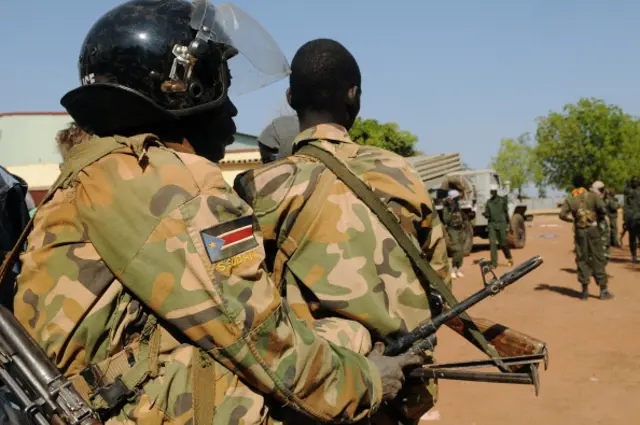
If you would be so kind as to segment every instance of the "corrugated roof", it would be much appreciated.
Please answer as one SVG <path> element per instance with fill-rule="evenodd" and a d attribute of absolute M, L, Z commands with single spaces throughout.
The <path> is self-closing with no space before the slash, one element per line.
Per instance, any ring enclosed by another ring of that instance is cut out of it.
<path fill-rule="evenodd" d="M 66 112 L 14 112 L 12 113 L 0 113 L 0 163 L 5 167 L 28 165 L 58 163 L 62 161 L 57 149 L 55 139 L 57 132 L 67 126 L 72 120 Z M 227 151 L 252 151 L 257 149 L 257 137 L 249 134 L 237 132 L 234 143 L 227 147 Z"/>

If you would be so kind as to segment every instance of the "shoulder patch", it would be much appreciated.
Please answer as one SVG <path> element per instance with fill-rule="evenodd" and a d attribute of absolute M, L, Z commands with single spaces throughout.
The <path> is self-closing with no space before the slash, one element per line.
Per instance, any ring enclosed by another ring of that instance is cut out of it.
<path fill-rule="evenodd" d="M 204 245 L 211 263 L 215 263 L 248 251 L 258 246 L 258 242 L 255 238 L 253 228 L 253 217 L 246 216 L 211 227 L 200 232 Z"/>

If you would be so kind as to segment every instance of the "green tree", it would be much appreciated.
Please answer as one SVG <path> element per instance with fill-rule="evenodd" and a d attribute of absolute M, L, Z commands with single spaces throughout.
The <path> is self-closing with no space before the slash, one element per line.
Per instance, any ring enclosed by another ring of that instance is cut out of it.
<path fill-rule="evenodd" d="M 416 136 L 407 131 L 400 130 L 398 124 L 393 122 L 382 124 L 374 119 L 369 119 L 363 120 L 357 117 L 350 131 L 351 138 L 358 144 L 375 146 L 389 150 L 401 156 L 408 157 L 418 154 L 414 147 L 418 140 Z"/>
<path fill-rule="evenodd" d="M 640 127 L 637 120 L 624 112 L 618 106 L 605 104 L 601 99 L 582 98 L 575 104 L 565 105 L 562 112 L 550 112 L 548 116 L 537 118 L 538 126 L 536 134 L 537 144 L 534 157 L 540 168 L 540 172 L 546 182 L 560 188 L 570 188 L 572 176 L 581 172 L 589 183 L 599 179 L 606 184 L 620 189 L 631 175 L 639 169 L 640 163 Z"/>
<path fill-rule="evenodd" d="M 516 138 L 509 138 L 500 140 L 500 147 L 496 156 L 491 158 L 491 166 L 501 177 L 503 181 L 508 180 L 512 189 L 517 190 L 519 197 L 522 197 L 522 189 L 532 180 L 536 162 L 532 161 L 532 154 L 531 139 L 529 133 L 524 133 Z"/>

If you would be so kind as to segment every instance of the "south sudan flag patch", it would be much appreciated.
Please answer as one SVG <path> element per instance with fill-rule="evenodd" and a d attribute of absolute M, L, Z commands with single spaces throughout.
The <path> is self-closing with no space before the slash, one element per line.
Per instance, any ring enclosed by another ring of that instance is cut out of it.
<path fill-rule="evenodd" d="M 250 215 L 249 216 L 223 223 L 200 232 L 206 250 L 211 263 L 215 263 L 248 251 L 258 246 L 258 242 L 255 238 L 253 230 L 253 219 Z"/>

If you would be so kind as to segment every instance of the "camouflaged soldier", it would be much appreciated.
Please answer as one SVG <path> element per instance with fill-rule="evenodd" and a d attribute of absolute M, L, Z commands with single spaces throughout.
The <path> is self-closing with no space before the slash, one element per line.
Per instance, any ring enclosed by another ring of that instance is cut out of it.
<path fill-rule="evenodd" d="M 326 317 L 341 317 L 355 320 L 363 324 L 377 341 L 393 338 L 413 329 L 432 314 L 426 290 L 428 283 L 419 280 L 406 254 L 371 210 L 340 180 L 319 161 L 295 152 L 308 143 L 337 157 L 355 175 L 366 182 L 395 215 L 405 230 L 425 252 L 435 270 L 449 285 L 447 256 L 442 226 L 434 206 L 419 177 L 402 157 L 380 148 L 355 144 L 347 134 L 360 109 L 361 75 L 356 59 L 340 44 L 334 40 L 318 39 L 304 44 L 294 56 L 287 97 L 290 105 L 298 113 L 301 131 L 293 143 L 293 155 L 239 175 L 233 187 L 253 208 L 264 236 L 268 265 L 276 283 L 281 285 L 294 312 L 310 325 Z M 405 391 L 406 404 L 398 407 L 415 421 L 431 407 L 436 385 L 419 384 Z M 385 410 L 374 422 L 384 421 Z"/>
<path fill-rule="evenodd" d="M 605 197 L 604 199 L 607 211 L 607 215 L 609 220 L 609 227 L 610 231 L 609 240 L 610 246 L 621 248 L 621 244 L 618 237 L 618 210 L 620 206 L 616 198 L 616 192 L 615 188 L 607 188 L 605 192 Z"/>
<path fill-rule="evenodd" d="M 496 268 L 498 264 L 498 246 L 502 249 L 504 255 L 508 262 L 509 267 L 513 266 L 513 261 L 507 238 L 507 233 L 510 225 L 508 209 L 508 204 L 506 198 L 498 195 L 498 185 L 491 185 L 490 190 L 491 197 L 487 201 L 485 210 L 483 214 L 488 220 L 488 229 L 490 244 L 492 266 Z"/>
<path fill-rule="evenodd" d="M 610 256 L 610 245 L 609 241 L 610 237 L 610 230 L 606 214 L 600 217 L 599 215 L 597 222 L 600 233 L 601 244 L 605 257 L 605 264 L 608 264 Z M 603 182 L 599 181 L 595 181 L 592 185 L 590 190 L 597 196 L 602 199 L 605 206 L 605 213 L 607 212 L 607 208 L 605 200 L 605 186 Z"/>
<path fill-rule="evenodd" d="M 600 300 L 612 299 L 613 295 L 607 290 L 607 276 L 605 268 L 606 262 L 601 241 L 601 235 L 598 225 L 598 220 L 605 216 L 606 212 L 603 200 L 593 193 L 586 190 L 584 177 L 579 175 L 573 178 L 574 188 L 563 204 L 559 216 L 561 220 L 574 224 L 576 262 L 578 273 L 578 279 L 582 286 L 581 299 L 588 300 L 588 286 L 592 274 L 600 288 Z"/>
<path fill-rule="evenodd" d="M 235 108 L 227 96 L 234 64 L 253 64 L 262 75 L 256 86 L 285 77 L 289 71 L 285 57 L 270 36 L 247 14 L 231 4 L 216 6 L 199 0 L 192 4 L 178 0 L 132 0 L 113 9 L 94 24 L 83 44 L 79 66 L 84 86 L 65 94 L 61 102 L 81 129 L 97 136 L 71 147 L 54 188 L 35 216 L 14 303 L 18 319 L 84 397 L 111 424 L 259 424 L 268 421 L 268 398 L 321 421 L 356 421 L 367 417 L 386 399 L 394 398 L 403 383 L 402 366 L 421 360 L 414 357 L 387 358 L 375 352 L 368 358 L 328 342 L 295 316 L 264 269 L 262 237 L 254 225 L 253 211 L 225 184 L 219 167 L 198 154 L 213 160 L 223 157 L 225 146 L 233 141 Z M 227 62 L 237 54 L 249 55 L 246 61 Z M 237 80 L 243 90 L 248 90 L 247 81 Z"/>
<path fill-rule="evenodd" d="M 625 198 L 624 203 L 624 215 L 625 225 L 629 235 L 629 245 L 633 263 L 638 263 L 637 250 L 638 244 L 640 244 L 640 182 L 637 177 L 633 177 L 625 188 L 624 194 Z"/>
<path fill-rule="evenodd" d="M 450 246 L 450 250 L 452 254 L 452 266 L 451 275 L 452 279 L 464 276 L 460 269 L 462 267 L 464 256 L 463 248 L 464 242 L 463 220 L 462 213 L 459 206 L 459 199 L 460 193 L 456 190 L 449 190 L 447 198 L 444 203 L 443 214 L 443 223 L 449 236 Z"/>

